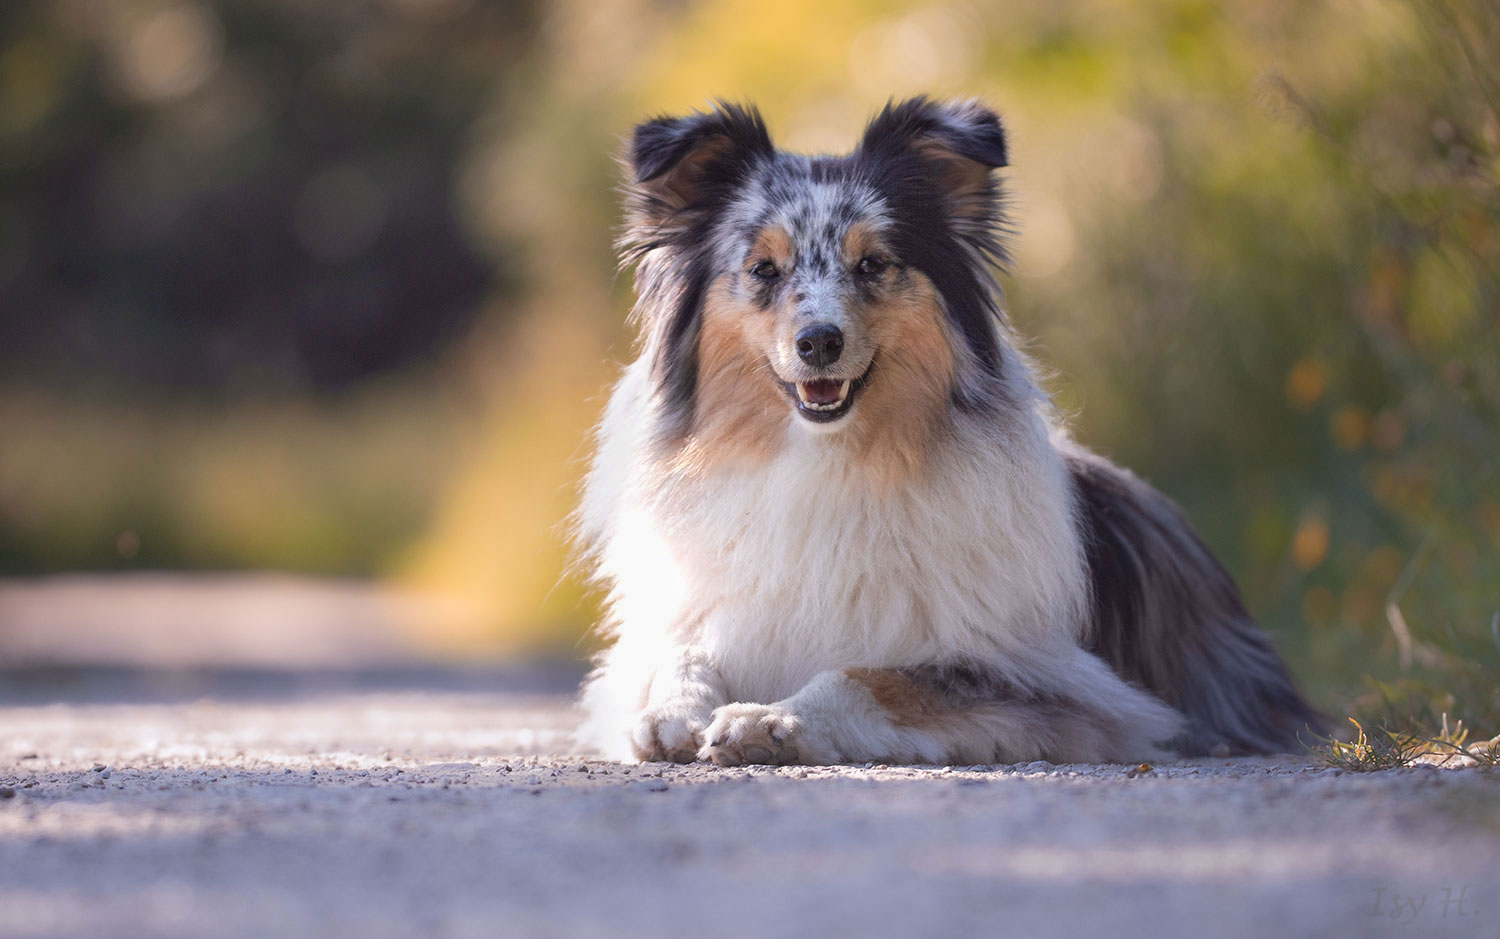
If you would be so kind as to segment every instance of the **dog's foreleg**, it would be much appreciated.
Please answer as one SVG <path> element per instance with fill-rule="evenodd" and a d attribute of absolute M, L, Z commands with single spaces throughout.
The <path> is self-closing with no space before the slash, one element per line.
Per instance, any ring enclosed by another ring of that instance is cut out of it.
<path fill-rule="evenodd" d="M 720 706 L 713 714 L 697 757 L 725 767 L 746 764 L 829 764 L 887 758 L 895 760 L 936 762 L 941 748 L 926 732 L 908 733 L 896 724 L 868 687 L 850 671 L 826 671 L 819 674 L 793 696 L 771 704 L 733 703 Z"/>
<path fill-rule="evenodd" d="M 685 763 L 694 761 L 704 741 L 703 735 L 714 711 L 728 700 L 723 680 L 710 658 L 700 650 L 685 649 L 655 673 L 652 679 L 645 708 L 639 716 L 631 733 L 632 747 L 636 758 L 642 760 L 666 760 Z"/>
<path fill-rule="evenodd" d="M 1165 755 L 1151 742 L 1170 736 L 1177 726 L 1176 716 L 1161 703 L 1115 679 L 1116 688 L 1100 689 L 1089 700 L 1024 688 L 977 667 L 925 666 L 889 669 L 854 669 L 821 672 L 793 696 L 771 704 L 729 703 L 716 709 L 697 757 L 720 764 L 826 764 L 874 761 L 908 763 L 1008 763 L 1045 759 L 1057 762 L 1156 759 Z"/>

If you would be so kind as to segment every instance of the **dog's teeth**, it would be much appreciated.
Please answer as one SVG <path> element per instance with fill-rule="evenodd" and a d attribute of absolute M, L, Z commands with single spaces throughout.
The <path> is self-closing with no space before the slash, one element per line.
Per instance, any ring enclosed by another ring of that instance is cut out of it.
<path fill-rule="evenodd" d="M 801 404 L 805 409 L 817 411 L 830 411 L 837 410 L 842 407 L 851 391 L 853 379 L 841 381 L 837 399 L 830 402 L 822 402 L 811 400 L 807 387 L 807 383 L 799 382 L 795 383 L 796 391 Z"/>

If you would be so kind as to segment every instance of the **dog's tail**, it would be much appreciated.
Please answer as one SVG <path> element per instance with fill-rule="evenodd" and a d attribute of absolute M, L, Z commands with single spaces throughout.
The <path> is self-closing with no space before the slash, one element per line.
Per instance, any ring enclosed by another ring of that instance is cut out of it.
<path fill-rule="evenodd" d="M 1299 739 L 1326 732 L 1327 721 L 1300 696 L 1284 663 L 1248 613 L 1232 579 L 1168 498 L 1125 470 L 1093 454 L 1070 447 L 1067 459 L 1077 494 L 1094 596 L 1085 647 L 1107 660 L 1122 677 L 1149 690 L 1187 716 L 1186 728 L 1170 746 L 1184 755 L 1291 752 L 1300 749 Z"/>

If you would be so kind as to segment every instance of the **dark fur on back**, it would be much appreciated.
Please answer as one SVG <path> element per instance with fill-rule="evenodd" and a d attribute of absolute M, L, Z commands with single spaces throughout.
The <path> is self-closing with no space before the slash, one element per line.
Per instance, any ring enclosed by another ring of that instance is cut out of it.
<path fill-rule="evenodd" d="M 1157 695 L 1185 715 L 1189 724 L 1171 747 L 1184 754 L 1289 752 L 1300 749 L 1298 734 L 1323 733 L 1327 721 L 1302 699 L 1268 637 L 1251 618 L 1232 579 L 1169 500 L 1129 472 L 1100 457 L 1076 449 L 1065 454 L 1078 496 L 1093 593 L 1087 648 L 1107 660 L 1120 675 Z"/>

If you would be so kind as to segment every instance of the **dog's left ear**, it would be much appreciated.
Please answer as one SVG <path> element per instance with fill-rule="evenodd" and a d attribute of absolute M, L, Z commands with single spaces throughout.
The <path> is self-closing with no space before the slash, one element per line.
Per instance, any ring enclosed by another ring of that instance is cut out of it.
<path fill-rule="evenodd" d="M 868 124 L 858 151 L 876 158 L 898 158 L 904 155 L 917 156 L 934 182 L 951 196 L 951 210 L 958 215 L 989 214 L 995 189 L 991 172 L 1008 164 L 1006 137 L 998 114 L 974 100 L 942 104 L 921 96 L 899 103 L 891 102 Z"/>

